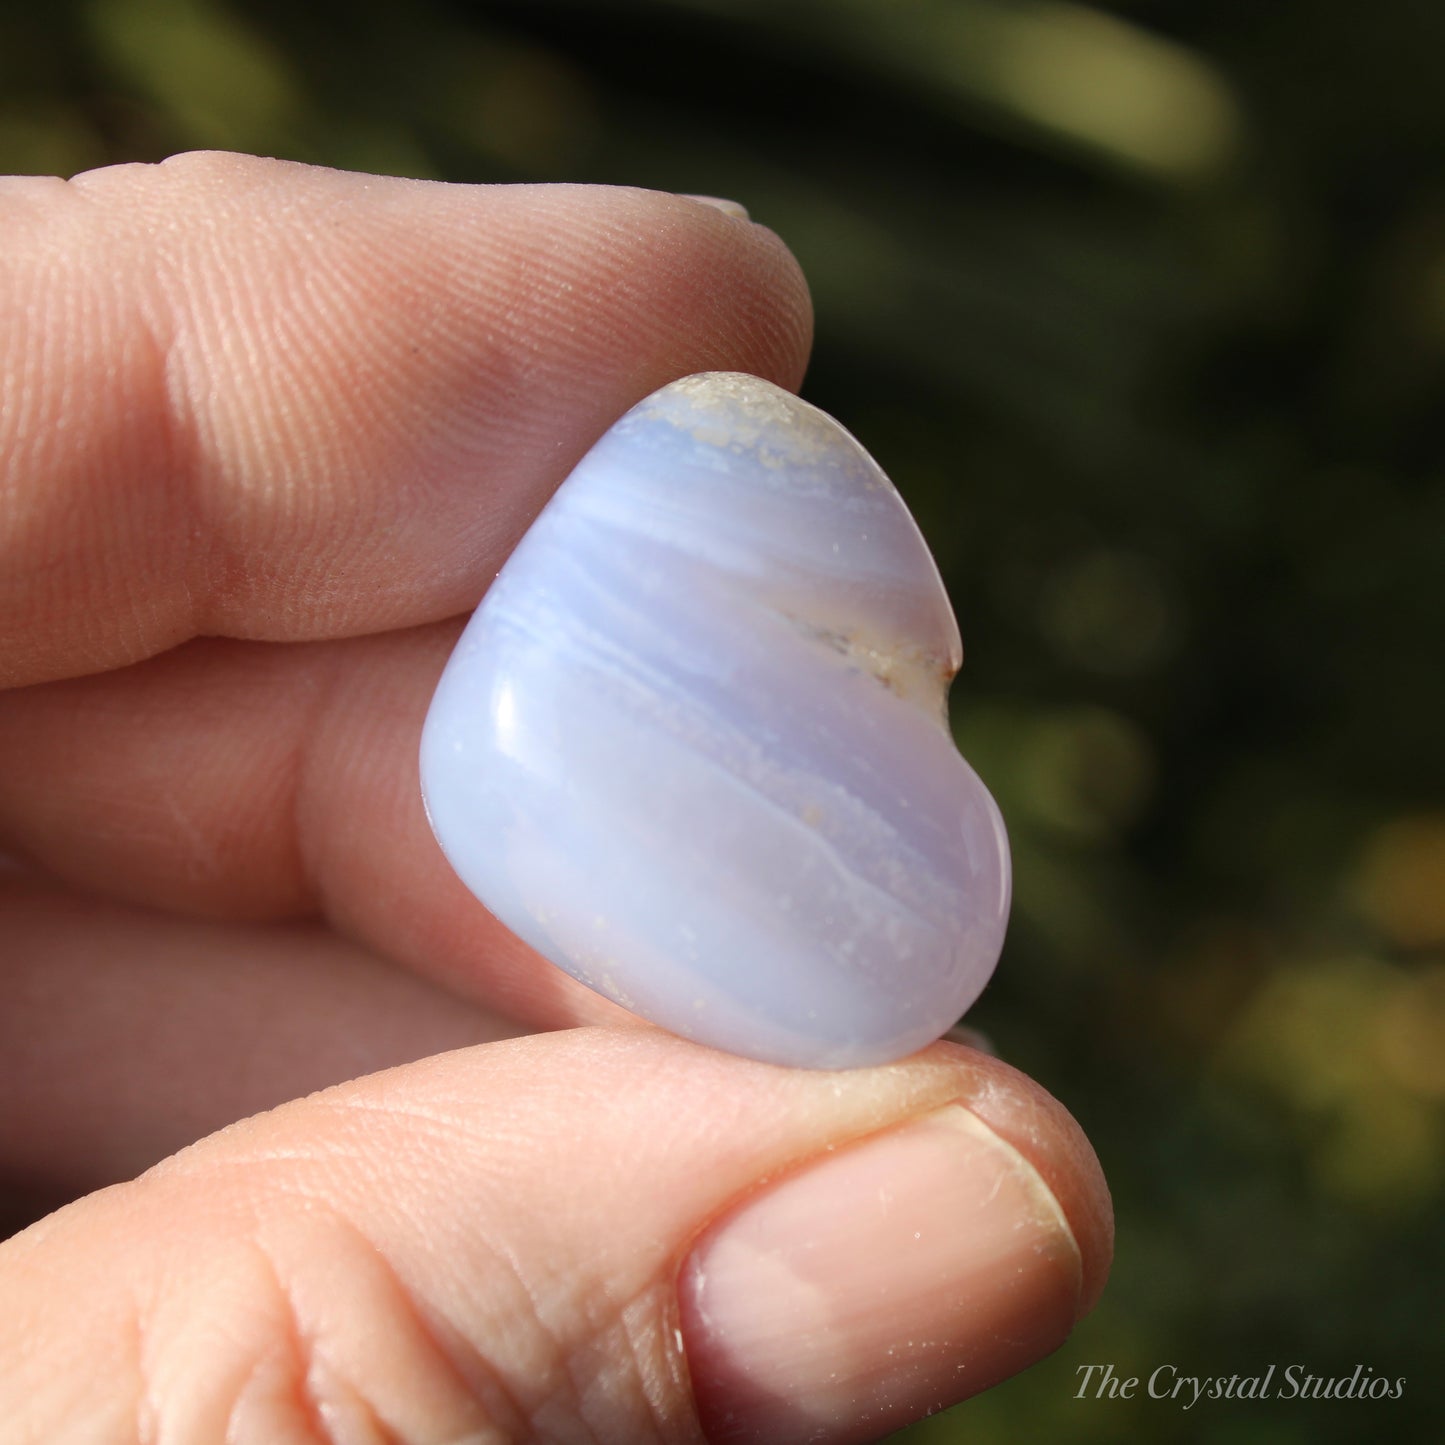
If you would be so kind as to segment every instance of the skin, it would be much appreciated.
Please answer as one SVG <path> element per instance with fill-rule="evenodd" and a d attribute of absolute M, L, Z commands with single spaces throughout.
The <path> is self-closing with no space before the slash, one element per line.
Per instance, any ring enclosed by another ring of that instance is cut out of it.
<path fill-rule="evenodd" d="M 721 209 L 684 198 L 609 187 L 460 187 L 349 175 L 238 156 L 200 155 L 74 178 L 0 180 L 0 851 L 16 861 L 0 877 L 0 1172 L 29 1188 L 83 1196 L 0 1248 L 0 1440 L 696 1439 L 700 1428 L 686 1367 L 672 1349 L 677 1270 L 692 1238 L 766 1177 L 957 1099 L 1018 1148 L 1053 1189 L 1079 1246 L 1086 1309 L 1108 1272 L 1112 1215 L 1096 1160 L 1065 1110 L 1000 1061 L 945 1043 L 895 1067 L 834 1075 L 776 1069 L 690 1046 L 631 1020 L 515 942 L 456 881 L 429 835 L 416 782 L 416 741 L 431 691 L 463 618 L 552 490 L 612 419 L 667 380 L 703 369 L 745 370 L 796 388 L 812 329 L 805 282 L 775 235 Z M 618 1249 L 644 1213 L 647 1248 Z"/>

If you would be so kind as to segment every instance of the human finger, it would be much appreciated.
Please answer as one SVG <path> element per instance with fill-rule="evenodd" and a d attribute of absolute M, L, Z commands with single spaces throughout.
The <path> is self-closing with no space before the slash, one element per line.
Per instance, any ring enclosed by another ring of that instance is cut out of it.
<path fill-rule="evenodd" d="M 133 1177 L 177 1150 L 237 1120 L 342 1081 L 444 1051 L 519 1034 L 524 1027 L 347 942 L 315 923 L 256 926 L 203 922 L 88 899 L 20 876 L 0 880 L 6 958 L 0 972 L 0 1177 L 51 1193 L 75 1194 Z"/>
<path fill-rule="evenodd" d="M 440 619 L 472 605 L 549 493 L 610 422 L 652 389 L 691 371 L 732 367 L 796 385 L 811 332 L 806 287 L 786 248 L 766 229 L 692 200 L 622 187 L 464 186 L 358 175 L 236 155 L 201 154 L 87 173 L 70 181 L 11 177 L 0 188 L 0 606 L 0 687 L 92 672 L 146 658 L 198 634 L 289 640 L 349 635 Z"/>
<path fill-rule="evenodd" d="M 1078 1126 L 1047 1095 L 999 1062 L 944 1043 L 898 1065 L 835 1074 L 774 1068 L 640 1030 L 574 1030 L 463 1050 L 341 1087 L 239 1125 L 182 1154 L 140 1180 L 76 1203 L 0 1248 L 0 1348 L 13 1365 L 0 1379 L 0 1417 L 19 1438 L 236 1442 L 357 1438 L 517 1440 L 862 1442 L 994 1383 L 1056 1347 L 1101 1288 L 1111 1249 L 1108 1193 Z"/>

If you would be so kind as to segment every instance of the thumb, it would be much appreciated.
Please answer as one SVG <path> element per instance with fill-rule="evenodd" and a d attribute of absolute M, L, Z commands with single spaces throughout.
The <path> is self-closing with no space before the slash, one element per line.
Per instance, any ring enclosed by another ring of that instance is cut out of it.
<path fill-rule="evenodd" d="M 1108 1197 L 1091 1151 L 1061 1106 L 1000 1062 L 945 1043 L 901 1064 L 845 1073 L 793 1072 L 715 1053 L 647 1029 L 559 1032 L 456 1052 L 348 1084 L 242 1123 L 191 1148 L 136 1181 L 81 1200 L 0 1247 L 0 1416 L 6 1441 L 352 1442 L 369 1441 L 866 1441 L 994 1383 L 1057 1347 L 1101 1287 L 1112 1244 Z"/>

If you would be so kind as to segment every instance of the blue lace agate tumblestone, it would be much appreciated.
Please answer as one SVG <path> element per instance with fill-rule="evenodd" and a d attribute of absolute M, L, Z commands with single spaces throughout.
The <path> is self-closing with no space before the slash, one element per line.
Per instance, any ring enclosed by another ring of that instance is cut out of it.
<path fill-rule="evenodd" d="M 1005 828 L 990 794 L 954 746 L 946 722 L 946 691 L 962 660 L 958 629 L 932 557 L 895 489 L 859 444 L 830 417 L 775 386 L 744 374 L 707 373 L 676 381 L 634 407 L 607 432 L 558 489 L 487 592 L 444 671 L 424 728 L 420 774 L 432 827 L 453 868 L 496 917 L 541 954 L 592 988 L 670 1031 L 725 1050 L 791 1066 L 845 1067 L 893 1060 L 924 1046 L 950 1027 L 983 989 L 999 955 L 1009 908 L 1010 870 Z"/>

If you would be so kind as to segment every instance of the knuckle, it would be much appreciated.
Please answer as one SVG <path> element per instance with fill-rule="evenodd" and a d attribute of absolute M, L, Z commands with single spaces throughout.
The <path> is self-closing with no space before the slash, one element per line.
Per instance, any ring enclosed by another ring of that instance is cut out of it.
<path fill-rule="evenodd" d="M 244 1234 L 232 1234 L 183 1269 L 184 1286 L 142 1316 L 142 1407 L 135 1438 L 259 1445 L 398 1445 L 442 1440 L 497 1445 L 527 1438 L 525 1418 L 514 1418 L 504 1397 L 487 1398 L 463 1372 L 454 1353 L 379 1253 L 356 1229 L 323 1206 L 266 1211 Z"/>

